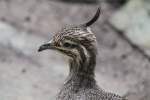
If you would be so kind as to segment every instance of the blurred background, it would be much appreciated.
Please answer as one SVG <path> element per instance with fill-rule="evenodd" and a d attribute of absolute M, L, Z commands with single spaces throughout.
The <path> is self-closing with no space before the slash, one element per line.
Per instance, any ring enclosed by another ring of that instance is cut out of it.
<path fill-rule="evenodd" d="M 45 42 L 49 41 L 53 35 L 62 27 L 67 24 L 79 24 L 83 23 L 92 18 L 96 11 L 100 5 L 102 12 L 100 19 L 92 26 L 92 30 L 96 35 L 98 43 L 98 52 L 99 54 L 97 58 L 96 77 L 99 86 L 100 86 L 107 91 L 116 93 L 122 96 L 126 95 L 129 100 L 150 100 L 150 30 L 150 0 L 0 0 L 0 100 L 55 100 L 55 97 L 59 89 L 62 85 L 68 73 L 68 68 L 67 59 L 62 55 L 56 52 L 52 51 L 45 51 L 41 53 L 37 52 L 38 47 Z"/>

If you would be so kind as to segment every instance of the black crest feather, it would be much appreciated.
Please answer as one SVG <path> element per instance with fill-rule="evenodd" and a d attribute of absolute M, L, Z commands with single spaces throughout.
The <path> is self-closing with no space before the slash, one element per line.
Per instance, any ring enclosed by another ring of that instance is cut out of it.
<path fill-rule="evenodd" d="M 86 27 L 87 27 L 91 25 L 98 20 L 99 16 L 100 16 L 101 10 L 99 7 L 96 13 L 93 18 L 89 21 L 86 23 L 82 25 Z"/>

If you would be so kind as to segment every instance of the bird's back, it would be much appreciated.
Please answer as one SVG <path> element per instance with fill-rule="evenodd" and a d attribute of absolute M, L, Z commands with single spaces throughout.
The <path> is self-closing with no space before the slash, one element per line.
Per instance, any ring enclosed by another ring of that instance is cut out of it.
<path fill-rule="evenodd" d="M 88 87 L 83 87 L 72 85 L 71 83 L 67 83 L 69 84 L 64 85 L 62 89 L 58 95 L 57 100 L 128 100 L 118 95 L 111 93 L 106 92 L 100 88 L 96 85 Z"/>

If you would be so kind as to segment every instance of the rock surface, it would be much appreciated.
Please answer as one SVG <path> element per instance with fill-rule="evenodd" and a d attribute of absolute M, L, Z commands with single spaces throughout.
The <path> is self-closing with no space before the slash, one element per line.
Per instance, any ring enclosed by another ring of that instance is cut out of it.
<path fill-rule="evenodd" d="M 66 77 L 68 72 L 67 58 L 60 54 L 53 51 L 46 51 L 41 53 L 37 53 L 38 47 L 44 42 L 49 41 L 52 35 L 64 25 L 67 24 L 78 24 L 83 23 L 91 17 L 96 10 L 96 5 L 75 4 L 71 4 L 46 0 L 1 0 L 0 3 L 0 35 L 0 81 L 0 100 L 55 100 L 54 98 Z M 92 27 L 93 32 L 95 33 L 98 41 L 99 55 L 97 61 L 96 75 L 96 79 L 99 85 L 104 89 L 108 91 L 117 93 L 121 95 L 129 94 L 127 97 L 131 100 L 149 100 L 150 86 L 150 81 L 148 76 L 150 75 L 150 64 L 146 58 L 141 54 L 134 49 L 124 40 L 111 28 L 107 25 L 107 21 L 112 17 L 113 9 L 104 2 L 102 2 L 102 15 L 99 21 L 94 25 Z"/>
<path fill-rule="evenodd" d="M 134 43 L 142 48 L 150 55 L 150 24 L 150 1 L 148 0 L 131 0 L 129 3 L 120 10 L 114 14 L 114 15 L 110 20 L 113 25 L 120 30 L 124 31 L 125 35 Z"/>

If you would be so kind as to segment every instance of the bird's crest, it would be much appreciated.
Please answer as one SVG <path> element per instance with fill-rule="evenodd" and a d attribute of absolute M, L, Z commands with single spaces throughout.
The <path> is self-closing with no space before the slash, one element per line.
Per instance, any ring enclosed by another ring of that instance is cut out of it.
<path fill-rule="evenodd" d="M 86 23 L 85 24 L 75 25 L 66 26 L 60 30 L 57 34 L 54 35 L 53 39 L 54 41 L 59 43 L 59 40 L 60 42 L 63 38 L 64 40 L 64 37 L 72 37 L 75 38 L 73 39 L 78 38 L 78 40 L 81 40 L 86 38 L 87 40 L 92 41 L 94 40 L 95 42 L 95 35 L 90 31 L 88 30 L 90 30 L 89 27 L 91 25 L 98 20 L 98 19 L 100 15 L 100 9 L 99 7 L 96 13 L 92 19 Z"/>
<path fill-rule="evenodd" d="M 93 25 L 92 24 L 97 21 L 100 15 L 101 11 L 101 9 L 99 7 L 94 17 L 89 21 L 82 25 L 86 27 Z"/>

